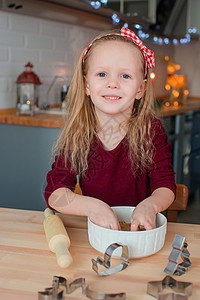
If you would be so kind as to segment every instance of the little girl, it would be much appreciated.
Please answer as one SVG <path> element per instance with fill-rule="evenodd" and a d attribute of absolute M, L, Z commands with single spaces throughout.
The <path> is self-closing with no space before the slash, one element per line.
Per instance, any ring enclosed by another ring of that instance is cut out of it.
<path fill-rule="evenodd" d="M 141 225 L 147 230 L 155 227 L 156 214 L 167 209 L 174 199 L 176 187 L 174 180 L 174 173 L 171 163 L 171 145 L 167 141 L 167 136 L 159 120 L 155 118 L 153 111 L 154 100 L 149 72 L 149 68 L 154 67 L 154 53 L 145 47 L 139 38 L 133 32 L 126 28 L 122 28 L 121 31 L 100 36 L 93 40 L 83 51 L 77 64 L 75 71 L 68 93 L 66 101 L 67 111 L 65 123 L 54 150 L 57 155 L 50 171 L 47 175 L 47 186 L 45 190 L 45 198 L 48 205 L 60 213 L 87 216 L 98 225 L 116 230 L 121 230 L 116 216 L 110 206 L 136 206 L 131 217 L 131 230 L 138 230 Z M 83 195 L 74 192 L 78 177 Z"/>

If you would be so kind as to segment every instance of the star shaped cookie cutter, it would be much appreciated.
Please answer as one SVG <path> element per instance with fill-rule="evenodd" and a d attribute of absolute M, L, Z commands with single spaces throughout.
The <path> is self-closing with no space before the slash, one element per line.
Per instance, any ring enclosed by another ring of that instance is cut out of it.
<path fill-rule="evenodd" d="M 167 294 L 159 295 L 158 300 L 188 300 L 188 296 L 183 294 L 177 293 L 171 293 Z"/>
<path fill-rule="evenodd" d="M 78 288 L 82 287 L 82 295 L 94 300 L 126 300 L 126 293 L 106 294 L 101 292 L 97 292 L 90 289 L 89 288 L 86 283 L 84 278 L 79 278 L 68 284 L 66 279 L 64 277 L 54 276 L 53 278 L 52 287 L 44 289 L 46 290 L 44 291 L 38 292 L 38 300 L 50 300 L 65 299 L 65 295 L 70 294 Z"/>
<path fill-rule="evenodd" d="M 107 248 L 104 254 L 104 259 L 98 256 L 96 260 L 92 259 L 92 267 L 95 272 L 100 276 L 111 275 L 120 271 L 124 270 L 129 265 L 128 258 L 128 247 L 119 243 L 113 243 Z M 122 262 L 118 265 L 112 268 L 110 268 L 111 265 L 110 260 L 113 252 L 120 247 L 122 247 L 122 254 L 121 256 Z M 108 270 L 102 271 L 98 271 L 98 264 L 102 265 Z"/>
<path fill-rule="evenodd" d="M 188 267 L 192 265 L 190 259 L 189 260 L 190 254 L 187 248 L 188 248 L 188 245 L 184 236 L 176 234 L 172 245 L 173 248 L 168 258 L 169 261 L 164 271 L 165 272 L 171 275 L 175 274 L 176 275 L 183 275 L 186 271 Z M 182 261 L 179 265 L 178 262 L 179 258 L 183 259 L 182 260 Z"/>
<path fill-rule="evenodd" d="M 188 299 L 188 298 L 192 293 L 192 283 L 188 282 L 184 282 L 178 281 L 171 277 L 172 276 L 167 275 L 163 280 L 159 281 L 152 281 L 148 282 L 147 289 L 147 293 L 152 296 L 159 299 L 160 300 L 179 300 Z M 160 291 L 161 293 L 165 287 L 170 287 L 173 291 L 173 293 L 159 295 Z"/>

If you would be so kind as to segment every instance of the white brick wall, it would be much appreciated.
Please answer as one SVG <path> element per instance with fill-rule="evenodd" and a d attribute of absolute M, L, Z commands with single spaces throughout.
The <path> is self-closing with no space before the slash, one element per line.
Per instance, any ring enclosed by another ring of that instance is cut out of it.
<path fill-rule="evenodd" d="M 55 75 L 62 73 L 69 82 L 73 74 L 74 66 L 74 60 L 77 54 L 80 50 L 88 41 L 99 33 L 99 31 L 91 29 L 48 20 L 9 13 L 0 11 L 0 109 L 4 108 L 15 107 L 16 99 L 16 79 L 24 70 L 24 65 L 30 60 L 34 66 L 33 71 L 39 76 L 42 83 L 40 87 L 40 105 L 46 101 L 46 93 Z M 64 79 L 59 79 L 51 91 L 49 99 L 50 103 L 59 103 L 60 99 L 60 87 L 65 82 Z"/>
<path fill-rule="evenodd" d="M 0 40 L 1 46 L 8 46 L 12 47 L 19 46 L 24 47 L 24 34 L 17 32 L 12 31 L 8 29 L 9 30 L 1 30 L 0 33 Z"/>
<path fill-rule="evenodd" d="M 39 33 L 40 28 L 40 24 L 39 19 L 32 18 L 26 17 L 28 16 L 23 16 L 15 14 L 11 14 L 13 15 L 9 15 L 10 27 L 12 31 L 26 33 Z"/>
<path fill-rule="evenodd" d="M 0 61 L 8 61 L 8 48 L 6 47 L 0 47 Z"/>
<path fill-rule="evenodd" d="M 29 61 L 33 62 L 34 67 L 33 71 L 39 76 L 42 83 L 40 87 L 40 105 L 46 101 L 46 94 L 50 84 L 56 74 L 63 73 L 69 82 L 73 74 L 74 66 L 74 62 L 81 49 L 88 41 L 99 33 L 99 31 L 69 24 L 46 20 L 44 19 L 14 14 L 0 11 L 0 109 L 3 108 L 15 107 L 16 97 L 16 79 L 24 70 L 24 65 Z M 193 42 L 186 46 L 172 47 L 174 46 L 155 46 L 148 39 L 145 44 L 156 52 L 156 73 L 155 88 L 156 96 L 163 96 L 167 94 L 164 88 L 166 77 L 166 66 L 161 59 L 168 54 L 172 59 L 175 51 L 175 62 L 180 63 L 182 67 L 181 72 L 187 75 L 189 84 L 190 95 L 199 97 L 200 93 L 199 77 L 200 63 L 199 47 L 200 41 Z M 50 103 L 59 103 L 60 99 L 60 88 L 64 81 L 63 79 L 59 79 L 51 91 L 49 99 Z"/>
<path fill-rule="evenodd" d="M 8 15 L 6 14 L 1 14 L 0 17 L 0 29 L 7 29 L 8 27 Z"/>

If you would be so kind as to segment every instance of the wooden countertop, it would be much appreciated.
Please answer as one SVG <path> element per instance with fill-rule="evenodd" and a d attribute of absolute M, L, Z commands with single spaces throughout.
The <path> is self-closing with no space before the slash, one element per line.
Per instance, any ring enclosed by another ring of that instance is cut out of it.
<path fill-rule="evenodd" d="M 66 269 L 61 269 L 56 262 L 55 254 L 51 252 L 48 247 L 43 228 L 43 212 L 0 208 L 0 299 L 5 300 L 17 299 L 24 300 L 37 300 L 37 291 L 43 291 L 46 287 L 50 287 L 52 283 L 52 279 L 54 275 L 65 277 L 70 282 L 79 277 L 84 277 L 87 283 L 91 289 L 108 293 L 112 293 L 127 292 L 126 300 L 153 300 L 154 298 L 146 293 L 147 285 L 147 281 L 162 280 L 167 274 L 163 272 L 168 262 L 168 257 L 172 249 L 172 244 L 175 234 L 180 234 L 185 236 L 187 240 L 192 265 L 183 276 L 173 276 L 174 280 L 192 282 L 193 286 L 192 294 L 188 299 L 193 300 L 200 299 L 200 225 L 168 223 L 165 243 L 163 248 L 157 253 L 151 256 L 138 259 L 130 260 L 130 264 L 124 271 L 105 277 L 100 277 L 91 269 L 91 258 L 96 259 L 98 255 L 103 256 L 89 245 L 87 234 L 87 223 L 85 217 L 80 217 L 61 215 L 71 241 L 70 252 L 73 258 L 73 262 L 71 266 Z M 81 294 L 81 289 L 78 289 L 64 299 L 88 299 Z M 118 260 L 114 259 L 110 262 L 115 262 Z"/>
<path fill-rule="evenodd" d="M 173 116 L 179 114 L 183 114 L 190 111 L 195 111 L 200 110 L 200 100 L 189 100 L 188 99 L 187 104 L 183 105 L 179 105 L 178 107 L 174 107 L 174 106 L 167 107 L 163 105 L 160 109 L 157 110 L 157 115 L 159 118 Z"/>
<path fill-rule="evenodd" d="M 57 128 L 62 128 L 63 124 L 64 116 L 63 114 L 55 114 L 41 113 L 43 112 L 38 113 L 33 116 L 27 115 L 16 115 L 16 110 L 13 108 L 9 109 L 4 109 L 0 110 L 0 123 L 9 124 L 38 127 Z"/>
<path fill-rule="evenodd" d="M 56 128 L 62 128 L 63 124 L 64 116 L 63 114 L 50 114 L 41 112 L 36 114 L 33 116 L 23 115 L 17 116 L 16 114 L 16 110 L 13 108 L 9 109 L 4 109 L 0 110 L 0 123 L 9 124 L 10 124 L 39 127 Z M 185 113 L 185 112 L 192 111 L 200 110 L 200 100 L 188 100 L 187 104 L 185 105 L 180 106 L 176 107 L 171 106 L 171 107 L 163 107 L 157 110 L 157 116 L 161 118 Z"/>

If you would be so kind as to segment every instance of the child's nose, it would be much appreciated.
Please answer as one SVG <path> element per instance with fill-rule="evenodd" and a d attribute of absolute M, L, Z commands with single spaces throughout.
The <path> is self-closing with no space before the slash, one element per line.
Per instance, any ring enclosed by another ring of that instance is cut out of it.
<path fill-rule="evenodd" d="M 111 78 L 109 78 L 107 83 L 107 87 L 110 88 L 114 89 L 119 87 L 119 82 L 118 84 L 117 78 L 113 77 Z"/>

